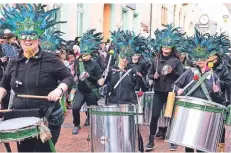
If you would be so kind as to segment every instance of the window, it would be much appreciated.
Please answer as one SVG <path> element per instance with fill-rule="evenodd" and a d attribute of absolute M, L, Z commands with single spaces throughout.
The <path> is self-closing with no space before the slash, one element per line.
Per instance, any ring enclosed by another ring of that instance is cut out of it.
<path fill-rule="evenodd" d="M 136 33 L 140 32 L 138 30 L 139 23 L 138 22 L 138 15 L 139 14 L 135 13 L 133 15 L 133 31 Z"/>
<path fill-rule="evenodd" d="M 80 37 L 83 35 L 83 31 L 84 21 L 84 4 L 77 4 L 77 36 Z"/>
<path fill-rule="evenodd" d="M 127 30 L 128 28 L 128 10 L 123 8 L 122 11 L 122 28 L 123 30 Z"/>
<path fill-rule="evenodd" d="M 161 18 L 161 24 L 163 25 L 167 25 L 168 24 L 167 17 L 167 12 L 168 10 L 166 6 L 164 5 L 162 5 Z"/>

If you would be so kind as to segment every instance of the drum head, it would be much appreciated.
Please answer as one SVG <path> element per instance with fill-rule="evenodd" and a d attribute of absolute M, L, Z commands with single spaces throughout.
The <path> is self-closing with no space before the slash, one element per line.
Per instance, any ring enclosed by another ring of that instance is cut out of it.
<path fill-rule="evenodd" d="M 34 125 L 36 125 L 40 120 L 40 118 L 34 117 L 20 117 L 22 118 L 17 118 L 4 121 L 0 123 L 0 131 L 6 131 L 15 130 L 27 127 Z"/>

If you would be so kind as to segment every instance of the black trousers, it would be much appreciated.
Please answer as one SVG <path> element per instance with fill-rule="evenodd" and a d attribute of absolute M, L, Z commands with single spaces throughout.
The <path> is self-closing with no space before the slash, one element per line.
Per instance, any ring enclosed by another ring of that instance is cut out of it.
<path fill-rule="evenodd" d="M 48 142 L 42 143 L 42 142 L 39 137 L 38 139 L 36 138 L 31 138 L 33 139 L 28 139 L 23 141 L 19 143 L 17 143 L 18 152 L 51 152 L 49 145 L 49 143 Z M 50 132 L 51 130 L 52 137 L 52 141 L 54 144 L 54 146 L 57 142 L 60 134 L 61 126 L 61 125 L 59 126 L 49 126 Z"/>
<path fill-rule="evenodd" d="M 156 135 L 158 120 L 160 116 L 161 110 L 162 112 L 163 107 L 167 100 L 168 94 L 167 92 L 156 92 L 156 90 L 154 96 L 153 101 L 152 116 L 150 126 L 150 135 Z"/>
<path fill-rule="evenodd" d="M 79 91 L 77 91 L 77 92 L 74 99 L 72 111 L 73 117 L 73 123 L 76 127 L 80 125 L 80 110 L 82 106 L 86 101 L 87 105 L 87 106 L 96 105 L 98 105 L 97 100 L 98 102 L 98 99 L 96 95 L 92 92 L 88 93 L 83 93 Z"/>

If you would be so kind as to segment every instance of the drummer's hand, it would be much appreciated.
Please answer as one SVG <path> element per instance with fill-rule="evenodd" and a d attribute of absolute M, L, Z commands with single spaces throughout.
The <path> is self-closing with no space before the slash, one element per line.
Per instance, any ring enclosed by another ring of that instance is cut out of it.
<path fill-rule="evenodd" d="M 56 88 L 56 89 L 50 92 L 48 96 L 48 100 L 51 101 L 57 102 L 55 101 L 57 101 L 61 98 L 62 94 L 62 90 L 58 88 Z"/>
<path fill-rule="evenodd" d="M 78 80 L 78 76 L 75 76 L 74 79 L 75 82 L 79 81 Z"/>
<path fill-rule="evenodd" d="M 105 80 L 106 79 L 102 78 L 98 80 L 98 84 L 101 86 L 103 86 L 105 82 Z"/>
<path fill-rule="evenodd" d="M 142 77 L 142 74 L 139 72 L 136 73 L 136 74 L 141 77 Z"/>
<path fill-rule="evenodd" d="M 213 87 L 213 90 L 215 93 L 220 91 L 220 88 L 216 85 L 214 83 Z"/>
<path fill-rule="evenodd" d="M 159 78 L 159 74 L 157 73 L 154 74 L 154 79 L 158 79 Z"/>
<path fill-rule="evenodd" d="M 184 90 L 183 89 L 179 89 L 177 92 L 177 94 L 178 96 L 183 94 Z"/>
<path fill-rule="evenodd" d="M 173 70 L 172 67 L 169 67 L 168 69 L 168 73 L 169 75 L 172 71 Z"/>

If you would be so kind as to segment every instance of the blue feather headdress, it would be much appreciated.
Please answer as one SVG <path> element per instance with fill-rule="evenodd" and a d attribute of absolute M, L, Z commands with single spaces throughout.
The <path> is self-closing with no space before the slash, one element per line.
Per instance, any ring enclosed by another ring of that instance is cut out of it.
<path fill-rule="evenodd" d="M 205 34 L 201 34 L 195 27 L 195 35 L 187 40 L 188 45 L 188 49 L 184 51 L 187 52 L 192 58 L 197 59 L 205 60 L 206 59 L 211 55 L 223 52 L 222 50 L 227 50 L 225 49 L 229 48 L 230 43 L 228 41 L 226 36 L 225 38 L 223 34 L 219 35 L 215 34 L 217 35 L 211 36 L 211 35 L 207 33 Z"/>
<path fill-rule="evenodd" d="M 63 32 L 55 30 L 56 29 L 51 28 L 47 30 L 46 30 L 44 34 L 41 37 L 41 41 L 40 45 L 43 51 L 55 51 L 65 44 L 65 39 L 64 41 L 61 37 L 63 33 L 64 34 Z"/>
<path fill-rule="evenodd" d="M 50 10 L 46 12 L 41 5 L 25 4 L 27 5 L 18 4 L 17 3 L 16 8 L 8 6 L 7 4 L 2 8 L 1 13 L 3 17 L 4 18 L 0 19 L 0 24 L 4 29 L 8 29 L 14 32 L 15 35 L 20 39 L 26 39 L 25 36 L 26 38 L 29 34 L 31 37 L 31 39 L 38 39 L 45 31 L 47 29 L 57 24 L 66 22 L 56 21 L 56 12 L 57 12 L 59 8 Z"/>
<path fill-rule="evenodd" d="M 167 25 L 166 24 L 166 29 L 161 30 L 157 29 L 154 33 L 156 38 L 155 43 L 153 46 L 155 46 L 155 47 L 159 52 L 160 50 L 160 48 L 163 47 L 173 48 L 176 47 L 176 46 L 184 35 L 186 34 L 181 31 L 181 28 L 177 27 L 176 28 L 171 24 Z"/>
<path fill-rule="evenodd" d="M 148 46 L 148 42 L 147 38 L 143 37 L 139 35 L 136 36 L 134 32 L 130 31 L 127 30 L 126 32 L 122 30 L 118 29 L 117 31 L 111 32 L 111 38 L 113 39 L 112 41 L 116 46 L 117 55 L 118 54 L 120 54 L 120 57 L 130 57 L 135 54 L 143 55 L 146 56 L 151 57 L 151 53 L 149 51 Z"/>
<path fill-rule="evenodd" d="M 94 51 L 98 51 L 100 47 L 101 42 L 103 38 L 102 37 L 102 33 L 95 33 L 96 29 L 92 29 L 90 30 L 83 34 L 83 35 L 80 41 L 80 47 L 79 45 L 81 52 L 81 53 L 86 54 L 90 54 L 94 52 Z"/>

